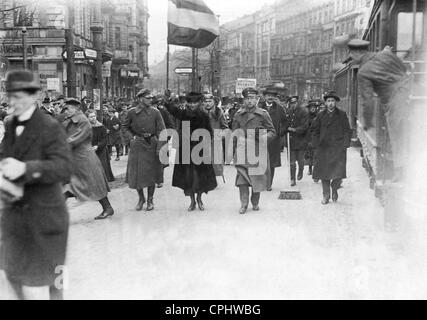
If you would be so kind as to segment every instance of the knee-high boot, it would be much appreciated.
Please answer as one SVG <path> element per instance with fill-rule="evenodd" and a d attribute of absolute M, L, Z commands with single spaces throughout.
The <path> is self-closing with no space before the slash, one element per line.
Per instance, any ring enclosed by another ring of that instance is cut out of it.
<path fill-rule="evenodd" d="M 151 186 L 149 187 L 148 188 L 148 192 L 147 209 L 145 210 L 150 211 L 154 210 L 153 197 L 154 199 L 155 186 Z"/>
<path fill-rule="evenodd" d="M 241 207 L 239 213 L 241 214 L 245 214 L 247 210 L 249 203 L 249 186 L 239 186 L 240 198 L 241 203 Z"/>
<path fill-rule="evenodd" d="M 139 198 L 138 203 L 136 207 L 136 211 L 142 211 L 143 207 L 143 205 L 144 205 L 146 201 L 145 200 L 144 192 L 143 189 L 139 189 L 137 190 L 138 192 Z"/>
<path fill-rule="evenodd" d="M 251 201 L 253 208 L 254 211 L 259 211 L 259 205 L 260 195 L 262 195 L 258 192 L 252 192 L 251 199 Z"/>
<path fill-rule="evenodd" d="M 188 211 L 194 211 L 196 207 L 196 205 L 195 194 L 193 193 L 191 193 L 190 197 L 191 201 L 190 205 L 188 209 Z"/>

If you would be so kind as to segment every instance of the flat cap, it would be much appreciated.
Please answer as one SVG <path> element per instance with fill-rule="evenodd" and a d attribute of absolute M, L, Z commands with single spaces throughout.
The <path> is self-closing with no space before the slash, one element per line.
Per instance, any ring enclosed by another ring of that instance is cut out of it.
<path fill-rule="evenodd" d="M 258 95 L 258 91 L 256 89 L 252 88 L 245 88 L 242 92 L 243 97 L 247 97 L 249 94 L 253 94 Z"/>
<path fill-rule="evenodd" d="M 371 42 L 363 40 L 359 39 L 352 39 L 347 43 L 347 47 L 350 49 L 368 49 L 368 48 Z"/>
<path fill-rule="evenodd" d="M 324 94 L 324 98 L 325 102 L 328 98 L 334 98 L 338 103 L 340 100 L 340 99 L 335 91 L 329 91 Z"/>

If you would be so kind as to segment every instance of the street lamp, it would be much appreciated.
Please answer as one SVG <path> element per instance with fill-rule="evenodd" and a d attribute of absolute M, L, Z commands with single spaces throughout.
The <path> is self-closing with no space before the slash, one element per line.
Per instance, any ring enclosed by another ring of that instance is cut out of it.
<path fill-rule="evenodd" d="M 27 31 L 26 27 L 23 27 L 22 30 L 22 37 L 23 55 L 23 66 L 25 70 L 28 69 L 27 52 Z"/>

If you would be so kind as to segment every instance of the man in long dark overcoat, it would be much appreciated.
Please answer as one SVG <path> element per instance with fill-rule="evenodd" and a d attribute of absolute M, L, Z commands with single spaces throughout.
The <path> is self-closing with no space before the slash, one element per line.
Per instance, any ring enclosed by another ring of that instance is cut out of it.
<path fill-rule="evenodd" d="M 36 107 L 38 85 L 34 80 L 32 73 L 25 71 L 14 71 L 7 76 L 6 86 L 10 104 L 14 110 L 11 120 L 7 122 L 5 136 L 0 149 L 0 170 L 4 178 L 23 186 L 23 197 L 17 201 L 3 201 L 1 225 L 1 235 L 0 266 L 5 272 L 19 299 L 43 299 L 48 298 L 57 299 L 62 297 L 61 283 L 56 281 L 61 275 L 65 261 L 68 234 L 69 218 L 62 191 L 61 185 L 70 179 L 72 168 L 71 151 L 65 131 L 57 121 L 44 113 Z"/>
<path fill-rule="evenodd" d="M 281 152 L 282 138 L 286 133 L 288 127 L 287 122 L 286 114 L 284 110 L 281 106 L 277 101 L 278 92 L 272 88 L 267 88 L 263 93 L 265 97 L 265 102 L 260 103 L 259 107 L 267 111 L 269 114 L 274 126 L 276 133 L 275 137 L 271 141 L 268 145 L 269 156 L 270 166 L 270 173 L 267 187 L 267 191 L 271 191 L 275 172 L 275 168 L 281 167 Z"/>
<path fill-rule="evenodd" d="M 348 118 L 345 112 L 337 108 L 335 104 L 341 100 L 334 91 L 330 91 L 323 96 L 326 102 L 326 109 L 320 113 L 314 121 L 312 130 L 313 140 L 313 145 L 316 149 L 315 166 L 314 165 L 313 179 L 322 179 L 323 195 L 322 204 L 328 204 L 331 197 L 331 188 L 332 190 L 332 199 L 335 203 L 338 199 L 338 190 L 342 179 L 346 178 L 347 149 L 350 145 L 352 133 L 349 124 Z"/>
<path fill-rule="evenodd" d="M 290 164 L 291 186 L 296 186 L 296 163 L 298 163 L 298 180 L 303 179 L 303 172 L 305 163 L 304 159 L 304 155 L 308 145 L 307 135 L 309 127 L 309 117 L 308 112 L 299 106 L 299 96 L 292 96 L 289 101 L 289 106 L 286 110 L 288 127 L 288 131 L 290 136 Z M 284 144 L 287 146 L 287 139 Z"/>

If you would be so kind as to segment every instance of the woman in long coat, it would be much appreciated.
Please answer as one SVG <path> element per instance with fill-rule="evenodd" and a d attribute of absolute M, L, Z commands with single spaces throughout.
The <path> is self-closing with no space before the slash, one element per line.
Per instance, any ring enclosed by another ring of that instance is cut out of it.
<path fill-rule="evenodd" d="M 185 156 L 189 156 L 183 154 L 183 143 L 190 141 L 190 154 L 195 146 L 199 144 L 199 141 L 191 141 L 190 137 L 193 132 L 198 129 L 203 129 L 208 130 L 211 134 L 211 138 L 213 132 L 208 115 L 201 107 L 201 102 L 202 96 L 198 93 L 189 93 L 187 97 L 187 108 L 179 108 L 174 102 L 168 101 L 165 105 L 170 114 L 179 120 L 179 149 L 177 153 L 178 158 L 175 162 L 172 185 L 183 190 L 185 195 L 191 197 L 191 203 L 188 211 L 194 211 L 196 207 L 196 200 L 195 196 L 197 193 L 197 204 L 200 210 L 204 211 L 204 205 L 202 201 L 202 194 L 214 190 L 217 186 L 216 176 L 212 164 L 208 163 L 195 164 L 191 158 L 189 165 L 182 161 Z M 189 122 L 190 128 L 189 137 L 184 136 L 185 132 L 182 128 L 184 122 Z M 210 158 L 211 155 L 205 155 Z"/>
<path fill-rule="evenodd" d="M 324 97 L 327 105 L 327 109 L 321 112 L 313 122 L 312 137 L 313 135 L 313 146 L 316 148 L 313 178 L 322 180 L 323 194 L 323 199 L 322 204 L 327 204 L 330 198 L 332 189 L 332 199 L 334 202 L 338 200 L 338 195 L 337 191 L 341 183 L 342 179 L 346 178 L 347 149 L 350 145 L 352 132 L 350 128 L 348 118 L 345 112 L 336 108 L 336 103 L 340 101 L 339 97 L 333 92 L 328 92 Z"/>
<path fill-rule="evenodd" d="M 92 126 L 92 131 L 93 135 L 92 140 L 92 146 L 98 157 L 99 158 L 107 178 L 108 182 L 113 182 L 115 179 L 111 168 L 110 161 L 107 148 L 107 141 L 108 137 L 106 128 L 98 121 L 96 117 L 96 112 L 93 110 L 89 110 L 86 114 Z"/>
<path fill-rule="evenodd" d="M 80 201 L 99 201 L 103 209 L 102 213 L 94 219 L 104 219 L 114 214 L 114 211 L 108 199 L 108 193 L 110 190 L 104 170 L 98 157 L 92 147 L 92 128 L 89 121 L 79 108 L 80 102 L 70 97 L 66 102 L 64 108 L 65 118 L 62 124 L 65 128 L 68 136 L 67 141 L 71 146 L 73 159 L 73 172 L 70 183 L 65 186 L 65 197 L 75 197 Z"/>

